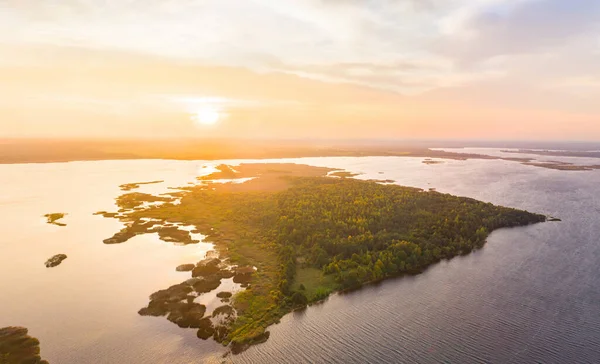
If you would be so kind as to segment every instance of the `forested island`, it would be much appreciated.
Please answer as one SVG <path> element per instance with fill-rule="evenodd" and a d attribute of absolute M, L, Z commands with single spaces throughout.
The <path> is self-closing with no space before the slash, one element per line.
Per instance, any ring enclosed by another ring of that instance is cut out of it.
<path fill-rule="evenodd" d="M 355 179 L 326 177 L 333 169 L 290 164 L 243 164 L 233 167 L 221 165 L 215 173 L 199 178 L 200 183 L 160 197 L 137 193 L 124 194 L 117 201 L 120 208 L 118 213 L 100 213 L 105 216 L 117 218 L 126 223 L 126 227 L 104 242 L 109 244 L 122 243 L 138 234 L 158 232 L 162 240 L 190 244 L 195 243 L 187 231 L 178 230 L 177 225 L 191 225 L 215 244 L 216 254 L 203 261 L 181 267 L 180 271 L 191 271 L 192 277 L 179 284 L 152 294 L 148 306 L 140 310 L 140 315 L 165 316 L 179 326 L 198 329 L 198 336 L 205 339 L 211 337 L 238 352 L 253 344 L 268 339 L 266 329 L 290 311 L 324 299 L 333 292 L 360 287 L 364 284 L 403 274 L 414 274 L 441 260 L 468 253 L 483 246 L 490 232 L 498 228 L 520 226 L 546 221 L 546 216 L 437 192 Z M 206 313 L 206 307 L 194 302 L 197 296 L 216 289 L 224 304 L 212 313 Z M 218 291 L 221 280 L 232 278 L 246 288 L 234 293 Z M 218 181 L 233 178 L 253 178 L 240 183 Z M 144 202 L 156 203 L 142 208 Z"/>

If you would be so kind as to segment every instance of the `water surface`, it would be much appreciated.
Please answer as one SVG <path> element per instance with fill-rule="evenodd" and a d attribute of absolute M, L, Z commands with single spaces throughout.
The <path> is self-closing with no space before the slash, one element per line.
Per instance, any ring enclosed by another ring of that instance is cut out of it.
<path fill-rule="evenodd" d="M 445 161 L 435 165 L 422 164 L 422 158 L 382 157 L 308 158 L 279 161 L 338 167 L 363 174 L 356 178 L 392 179 L 403 185 L 426 188 L 561 217 L 563 222 L 494 231 L 483 250 L 436 265 L 419 276 L 389 280 L 348 294 L 331 296 L 325 303 L 285 316 L 281 323 L 272 327 L 269 341 L 235 357 L 220 358 L 225 349 L 213 342 L 196 339 L 194 330 L 180 329 L 163 318 L 141 317 L 136 312 L 147 304 L 148 294 L 188 278 L 174 269 L 178 264 L 196 262 L 211 248 L 210 242 L 179 247 L 159 240 L 155 235 L 141 235 L 121 245 L 104 245 L 101 241 L 122 227 L 118 221 L 91 215 L 98 210 L 114 210 L 114 198 L 122 193 L 117 186 L 123 183 L 164 180 L 161 184 L 140 186 L 139 192 L 166 193 L 168 187 L 183 186 L 205 171 L 204 162 L 174 161 L 114 161 L 16 165 L 0 165 L 0 222 L 3 236 L 0 240 L 0 293 L 0 326 L 23 325 L 41 340 L 42 356 L 54 363 L 183 363 L 232 361 L 245 363 L 320 362 L 354 363 L 375 362 L 440 363 L 600 362 L 600 243 L 600 171 L 557 171 L 498 160 Z M 67 212 L 66 228 L 46 224 L 41 215 L 51 212 Z M 56 253 L 66 253 L 69 258 L 56 268 L 46 269 L 43 262 Z"/>

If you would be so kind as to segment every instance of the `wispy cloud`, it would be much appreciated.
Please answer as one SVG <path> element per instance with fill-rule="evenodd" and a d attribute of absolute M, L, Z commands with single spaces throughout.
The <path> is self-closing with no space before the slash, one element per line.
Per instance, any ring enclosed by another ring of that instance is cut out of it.
<path fill-rule="evenodd" d="M 331 69 L 325 76 L 335 79 L 346 79 L 380 86 L 382 82 L 335 69 L 335 65 L 360 64 L 383 77 L 392 76 L 389 83 L 396 83 L 397 90 L 416 84 L 433 88 L 451 84 L 458 78 L 472 79 L 468 71 L 451 68 L 452 62 L 480 62 L 493 57 L 527 53 L 550 52 L 572 41 L 597 34 L 600 6 L 597 0 L 457 0 L 399 1 L 383 0 L 367 2 L 346 0 L 332 1 L 315 0 L 289 1 L 251 0 L 247 1 L 227 0 L 115 1 L 67 0 L 59 2 L 4 1 L 0 8 L 0 39 L 5 42 L 52 43 L 132 50 L 234 66 L 243 66 L 259 69 L 272 67 L 271 59 L 279 60 L 278 69 L 288 64 L 290 72 L 302 67 L 303 71 Z M 415 68 L 406 73 L 406 65 L 415 63 L 445 65 L 444 67 Z"/>

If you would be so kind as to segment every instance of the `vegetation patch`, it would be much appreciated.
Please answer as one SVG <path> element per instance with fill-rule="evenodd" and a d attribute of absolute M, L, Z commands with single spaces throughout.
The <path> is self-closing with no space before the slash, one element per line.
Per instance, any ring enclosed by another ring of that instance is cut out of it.
<path fill-rule="evenodd" d="M 136 236 L 141 234 L 154 233 L 158 233 L 160 239 L 166 242 L 176 243 L 185 245 L 198 243 L 200 241 L 193 239 L 189 231 L 179 229 L 178 227 L 170 225 L 160 220 L 149 220 L 139 219 L 131 220 L 121 215 L 121 220 L 125 222 L 126 226 L 111 237 L 104 240 L 104 244 L 118 244 L 123 243 Z"/>
<path fill-rule="evenodd" d="M 600 169 L 600 165 L 575 165 L 570 163 L 562 162 L 524 162 L 521 164 L 525 165 L 545 168 L 550 169 L 565 171 L 589 171 L 593 170 Z"/>
<path fill-rule="evenodd" d="M 219 298 L 223 298 L 227 299 L 232 297 L 233 294 L 231 292 L 227 292 L 223 291 L 225 292 L 220 292 L 215 295 Z"/>
<path fill-rule="evenodd" d="M 395 182 L 395 180 L 389 179 L 381 180 L 383 179 L 372 179 L 368 181 L 379 183 L 387 184 L 391 184 Z"/>
<path fill-rule="evenodd" d="M 208 258 L 195 264 L 185 264 L 186 269 L 178 271 L 191 271 L 192 277 L 183 282 L 158 291 L 150 295 L 148 305 L 137 312 L 142 316 L 166 317 L 170 321 L 182 328 L 192 328 L 197 330 L 197 337 L 204 339 L 213 338 L 220 342 L 225 340 L 229 332 L 229 328 L 235 317 L 235 309 L 230 305 L 223 305 L 214 310 L 212 314 L 205 316 L 207 307 L 193 301 L 200 296 L 216 289 L 221 285 L 222 279 L 231 278 L 235 274 L 231 267 L 216 258 Z M 232 297 L 231 292 L 227 294 L 218 294 L 219 297 Z"/>
<path fill-rule="evenodd" d="M 176 267 L 176 271 L 180 272 L 184 272 L 191 271 L 195 268 L 195 264 L 183 264 Z"/>
<path fill-rule="evenodd" d="M 220 315 L 230 316 L 234 314 L 235 311 L 234 310 L 231 306 L 227 305 L 224 305 L 219 307 L 214 310 L 212 316 L 215 317 L 219 316 Z"/>
<path fill-rule="evenodd" d="M 168 197 L 156 196 L 150 194 L 135 192 L 130 193 L 119 196 L 116 200 L 116 203 L 120 210 L 119 212 L 124 212 L 141 206 L 146 203 L 167 202 L 172 202 L 173 198 Z"/>
<path fill-rule="evenodd" d="M 344 178 L 348 178 L 353 177 L 359 175 L 358 173 L 354 173 L 346 171 L 336 171 L 329 174 L 329 176 Z"/>
<path fill-rule="evenodd" d="M 64 213 L 51 213 L 49 214 L 44 215 L 45 218 L 47 218 L 47 223 L 63 227 L 67 225 L 58 221 L 62 219 L 68 214 Z"/>
<path fill-rule="evenodd" d="M 119 216 L 119 214 L 115 212 L 98 211 L 92 215 L 98 215 L 102 216 L 106 218 L 115 218 Z"/>
<path fill-rule="evenodd" d="M 441 164 L 444 162 L 442 161 L 429 159 L 429 158 L 422 161 L 423 164 L 433 165 L 437 164 Z"/>

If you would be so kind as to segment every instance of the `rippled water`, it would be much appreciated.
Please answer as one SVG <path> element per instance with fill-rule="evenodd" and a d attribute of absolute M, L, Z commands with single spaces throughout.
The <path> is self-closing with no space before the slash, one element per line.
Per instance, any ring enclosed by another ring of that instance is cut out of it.
<path fill-rule="evenodd" d="M 560 217 L 563 221 L 493 232 L 483 250 L 438 264 L 416 277 L 393 279 L 345 295 L 333 295 L 326 302 L 286 316 L 281 323 L 272 327 L 270 340 L 238 356 L 222 359 L 223 348 L 213 342 L 197 340 L 194 330 L 182 330 L 163 319 L 136 315 L 152 292 L 183 280 L 174 269 L 178 264 L 198 261 L 211 246 L 207 243 L 183 247 L 162 242 L 152 235 L 140 236 L 124 244 L 106 246 L 101 241 L 121 227 L 117 221 L 90 215 L 97 210 L 113 210 L 113 199 L 121 193 L 118 184 L 165 179 L 163 184 L 142 186 L 140 192 L 161 193 L 169 186 L 182 186 L 202 172 L 202 162 L 166 161 L 117 161 L 19 165 L 0 165 L 0 227 L 3 235 L 0 239 L 0 326 L 23 325 L 41 340 L 42 356 L 55 363 L 183 363 L 232 361 L 246 363 L 318 362 L 511 363 L 533 362 L 554 363 L 600 363 L 600 171 L 557 171 L 496 160 L 447 161 L 437 165 L 424 165 L 421 158 L 367 157 L 363 158 L 312 158 L 289 160 L 314 165 L 339 167 L 364 174 L 358 178 L 395 179 L 399 184 L 427 188 Z M 50 212 L 68 212 L 65 228 L 47 225 L 40 216 Z M 49 270 L 42 264 L 49 256 L 65 252 L 69 257 L 59 266 Z"/>

